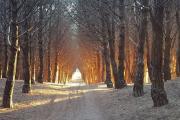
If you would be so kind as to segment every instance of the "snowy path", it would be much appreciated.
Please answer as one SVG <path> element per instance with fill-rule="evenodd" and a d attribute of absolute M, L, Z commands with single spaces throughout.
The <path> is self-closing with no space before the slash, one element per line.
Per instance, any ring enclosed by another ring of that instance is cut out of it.
<path fill-rule="evenodd" d="M 105 85 L 100 84 L 98 85 L 88 86 L 83 84 L 77 83 L 69 84 L 68 86 L 64 86 L 57 84 L 46 83 L 33 85 L 33 90 L 32 94 L 28 95 L 21 93 L 21 89 L 24 81 L 17 81 L 15 85 L 15 89 L 13 98 L 14 102 L 14 109 L 4 109 L 0 107 L 0 120 L 133 120 L 180 120 L 180 96 L 179 92 L 180 88 L 180 78 L 176 81 L 168 81 L 165 85 L 170 103 L 168 105 L 158 108 L 151 107 L 153 105 L 150 93 L 150 85 L 145 86 L 145 96 L 138 98 L 134 98 L 132 95 L 132 86 L 129 86 L 123 89 L 119 90 L 111 89 L 107 89 Z M 2 97 L 3 91 L 5 84 L 4 80 L 0 82 L 0 104 L 2 101 Z"/>
<path fill-rule="evenodd" d="M 96 90 L 98 90 L 98 88 L 94 87 L 93 88 L 85 85 L 81 83 L 77 83 L 75 84 L 73 83 L 71 87 L 68 88 L 68 94 L 66 97 L 66 101 L 65 101 L 62 103 L 56 104 L 55 101 L 57 101 L 58 98 L 52 98 L 51 103 L 51 104 L 48 108 L 44 109 L 42 109 L 43 113 L 37 112 L 33 118 L 33 120 L 40 120 L 44 119 L 49 120 L 105 120 L 103 117 L 98 105 L 99 104 L 98 101 L 94 100 L 98 97 Z M 43 116 L 38 114 L 44 114 Z M 31 120 L 32 120 L 32 118 L 28 119 Z"/>
<path fill-rule="evenodd" d="M 81 91 L 81 87 L 78 94 L 80 94 L 83 96 L 78 100 L 73 101 L 75 102 L 70 102 L 72 103 L 68 105 L 71 107 L 72 105 L 72 107 L 70 111 L 68 109 L 68 114 L 66 114 L 66 120 L 105 120 L 102 116 L 102 114 L 99 108 L 97 101 L 95 99 L 97 96 L 96 92 L 85 92 L 85 93 L 83 92 L 88 90 L 88 88 L 86 85 L 86 89 L 82 90 Z"/>
<path fill-rule="evenodd" d="M 103 117 L 98 105 L 99 104 L 98 101 L 94 100 L 97 98 L 96 90 L 99 88 L 91 88 L 87 86 L 80 86 L 73 89 L 71 88 L 70 92 L 72 92 L 68 95 L 70 95 L 69 103 L 67 103 L 68 108 L 65 115 L 65 120 L 106 120 Z M 80 99 L 73 100 L 72 101 L 71 96 L 72 98 L 71 93 L 74 93 L 74 91 L 77 96 L 80 96 Z"/>

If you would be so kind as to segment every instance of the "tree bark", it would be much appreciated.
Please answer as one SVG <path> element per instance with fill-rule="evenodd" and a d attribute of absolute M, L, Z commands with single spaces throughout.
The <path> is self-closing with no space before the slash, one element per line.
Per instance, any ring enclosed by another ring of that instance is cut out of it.
<path fill-rule="evenodd" d="M 105 77 L 104 79 L 105 73 L 105 61 L 102 53 L 101 58 L 101 62 L 102 60 L 101 67 L 101 78 L 102 82 L 105 82 Z"/>
<path fill-rule="evenodd" d="M 51 82 L 51 31 L 49 31 L 49 35 L 48 48 L 48 82 Z"/>
<path fill-rule="evenodd" d="M 180 76 L 180 13 L 178 9 L 177 8 L 176 15 L 176 22 L 178 30 L 178 40 L 177 53 L 177 57 L 176 60 L 177 58 L 176 69 L 176 74 L 179 78 Z M 179 8 L 180 8 L 180 7 L 179 6 Z"/>
<path fill-rule="evenodd" d="M 142 18 L 140 22 L 139 39 L 139 41 L 137 51 L 138 52 L 137 55 L 136 61 L 137 66 L 137 70 L 136 71 L 134 85 L 133 90 L 133 94 L 136 98 L 137 97 L 143 96 L 144 92 L 143 88 L 144 80 L 144 45 L 146 40 L 147 34 L 147 23 L 148 25 L 147 16 L 147 10 L 148 9 L 144 8 L 142 9 L 141 10 L 141 18 Z M 148 6 L 148 0 L 141 0 L 142 5 L 147 6 Z"/>
<path fill-rule="evenodd" d="M 10 40 L 11 38 L 10 54 L 9 64 L 8 75 L 4 91 L 3 98 L 2 106 L 5 108 L 12 108 L 13 106 L 13 101 L 12 101 L 14 85 L 15 81 L 16 70 L 17 58 L 18 49 L 19 45 L 18 36 L 18 27 L 16 21 L 17 23 L 17 1 L 13 1 L 13 4 L 12 1 L 9 2 L 11 2 L 10 4 L 12 9 L 10 9 L 10 12 L 12 16 L 11 27 L 11 35 Z"/>
<path fill-rule="evenodd" d="M 171 38 L 170 34 L 171 36 L 171 22 L 170 18 L 171 20 L 170 9 L 168 6 L 165 10 L 166 16 L 166 29 L 165 27 L 166 31 L 165 40 L 165 46 L 164 57 L 163 64 L 164 62 L 163 66 L 164 78 L 165 81 L 170 80 L 171 80 L 171 70 L 170 66 L 171 62 L 170 56 L 171 58 L 171 40 L 172 42 Z"/>
<path fill-rule="evenodd" d="M 4 28 L 4 34 L 5 32 L 3 40 L 4 44 L 4 61 L 3 65 L 2 76 L 3 78 L 7 78 L 8 62 L 8 51 L 7 38 L 7 34 L 6 36 L 7 32 L 7 29 L 5 25 Z"/>
<path fill-rule="evenodd" d="M 27 21 L 31 18 L 27 19 L 26 19 L 23 26 L 23 31 L 27 32 L 24 34 L 22 49 L 23 57 L 22 61 L 23 59 L 23 74 L 24 84 L 22 89 L 22 93 L 30 93 L 31 91 L 31 85 L 30 66 L 29 54 L 30 52 L 29 53 L 30 48 L 29 43 L 30 42 L 29 39 L 29 33 L 26 31 L 28 31 L 29 27 L 29 21 Z M 28 9 L 29 7 L 27 2 L 26 5 L 27 3 L 26 8 L 26 9 L 25 13 L 24 18 L 26 18 L 28 13 Z"/>
<path fill-rule="evenodd" d="M 108 88 L 112 88 L 113 86 L 111 79 L 111 76 L 110 65 L 109 52 L 107 47 L 107 43 L 105 41 L 103 46 L 104 48 L 104 49 L 103 53 L 105 61 L 106 71 L 106 78 L 105 82 L 106 80 L 105 84 L 106 83 Z"/>
<path fill-rule="evenodd" d="M 7 78 L 8 63 L 8 45 L 7 40 L 8 34 L 7 36 L 8 32 L 8 28 L 9 24 L 8 26 L 7 21 L 8 21 L 10 16 L 8 18 L 8 13 L 6 8 L 8 4 L 8 1 L 7 0 L 3 0 L 3 9 L 2 14 L 3 12 L 2 16 L 3 15 L 5 20 L 4 21 L 4 25 L 2 27 L 4 28 L 2 28 L 4 33 L 3 38 L 3 45 L 4 43 L 3 47 L 4 47 L 3 51 L 4 57 L 3 55 L 4 58 L 3 65 L 2 68 L 3 66 L 2 71 L 2 78 Z"/>
<path fill-rule="evenodd" d="M 34 46 L 36 45 L 33 45 L 33 41 L 30 41 L 30 72 L 31 84 L 35 84 L 36 83 L 35 78 L 35 56 L 34 58 L 35 54 L 35 52 L 34 48 L 35 50 Z M 32 35 L 30 35 L 30 40 L 32 40 Z"/>
<path fill-rule="evenodd" d="M 119 61 L 118 72 L 120 84 L 120 86 L 118 87 L 122 88 L 126 86 L 125 77 L 124 78 L 125 67 L 124 63 L 125 59 L 125 11 L 124 0 L 119 0 L 119 10 L 120 14 L 119 16 L 120 24 L 119 43 L 119 55 L 118 59 Z"/>
<path fill-rule="evenodd" d="M 164 84 L 162 76 L 162 69 L 163 51 L 163 23 L 164 13 L 164 9 L 163 2 L 165 1 L 154 0 L 154 15 L 150 17 L 152 17 L 153 39 L 152 43 L 151 60 L 152 72 L 152 76 L 151 83 L 152 81 L 151 90 L 151 96 L 155 107 L 159 107 L 168 104 L 168 101 L 166 92 L 164 88 Z"/>
<path fill-rule="evenodd" d="M 42 27 L 43 17 L 43 7 L 41 3 L 40 9 L 39 22 L 39 27 L 38 36 L 39 44 L 38 42 L 39 46 L 39 65 L 40 63 L 39 68 L 38 81 L 39 83 L 43 83 L 43 75 L 44 63 L 43 65 L 44 57 L 43 53 L 44 55 L 43 50 L 43 40 L 42 36 L 43 28 L 42 29 L 43 25 Z"/>
<path fill-rule="evenodd" d="M 58 64 L 58 52 L 56 47 L 55 50 L 56 48 L 55 53 L 55 57 L 54 66 L 54 70 L 53 74 L 54 72 L 53 79 L 53 83 L 57 82 L 56 81 L 57 70 Z"/>

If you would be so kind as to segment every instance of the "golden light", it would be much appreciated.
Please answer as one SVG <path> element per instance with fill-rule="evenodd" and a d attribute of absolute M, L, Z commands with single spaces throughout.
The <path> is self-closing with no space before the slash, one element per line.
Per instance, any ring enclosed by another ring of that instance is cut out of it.
<path fill-rule="evenodd" d="M 74 72 L 72 76 L 72 80 L 82 80 L 82 75 L 79 69 L 77 68 L 75 72 Z"/>

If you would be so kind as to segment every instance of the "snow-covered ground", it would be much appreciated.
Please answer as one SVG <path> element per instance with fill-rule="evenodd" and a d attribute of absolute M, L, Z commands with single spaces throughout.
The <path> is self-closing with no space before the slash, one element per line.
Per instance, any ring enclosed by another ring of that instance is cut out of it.
<path fill-rule="evenodd" d="M 14 109 L 6 109 L 0 108 L 0 120 L 180 120 L 180 79 L 175 81 L 170 81 L 165 84 L 170 104 L 159 108 L 154 108 L 150 94 L 150 86 L 145 86 L 145 90 L 146 94 L 142 97 L 138 98 L 134 98 L 132 95 L 132 86 L 129 86 L 121 90 L 107 89 L 105 85 L 102 84 L 89 86 L 81 82 L 77 83 L 69 83 L 65 86 L 56 84 L 50 84 L 46 83 L 42 85 L 40 84 L 33 85 L 33 90 L 30 95 L 22 94 L 21 90 L 23 82 L 18 80 L 15 85 L 14 98 Z M 2 101 L 2 97 L 3 91 L 5 84 L 5 80 L 0 80 L 0 104 Z"/>

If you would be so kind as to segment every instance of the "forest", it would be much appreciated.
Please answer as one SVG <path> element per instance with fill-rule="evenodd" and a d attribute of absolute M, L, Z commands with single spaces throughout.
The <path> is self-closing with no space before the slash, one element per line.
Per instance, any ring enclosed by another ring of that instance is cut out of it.
<path fill-rule="evenodd" d="M 128 91 L 129 99 L 138 100 L 142 100 L 149 95 L 148 99 L 151 107 L 159 109 L 171 105 L 172 109 L 177 109 L 176 115 L 164 118 L 158 118 L 149 117 L 150 120 L 179 120 L 180 116 L 178 114 L 180 106 L 172 104 L 171 99 L 177 102 L 180 97 L 179 93 L 180 85 L 180 0 L 0 0 L 0 105 L 0 120 L 2 116 L 6 116 L 1 120 L 15 120 L 6 118 L 9 114 L 15 114 L 12 110 L 17 108 L 18 104 L 22 102 L 37 93 L 39 96 L 54 94 L 53 92 L 60 94 L 65 94 L 70 95 L 68 101 L 71 98 L 77 102 L 83 96 L 89 100 L 85 101 L 81 100 L 85 104 L 89 104 L 91 94 L 96 94 L 96 89 L 98 95 L 96 96 L 99 102 L 104 100 L 108 96 L 115 96 L 120 98 Z M 117 120 L 111 117 L 105 119 L 90 111 L 95 111 L 100 114 L 101 108 L 97 111 L 97 106 L 92 103 L 95 107 L 91 110 L 87 106 L 81 109 L 88 109 L 92 115 L 81 117 L 81 112 L 79 112 L 76 119 L 73 117 L 67 117 L 66 120 Z M 81 79 L 75 87 L 71 86 L 73 73 L 78 70 L 82 75 Z M 44 120 L 47 118 L 32 118 L 32 120 Z M 60 91 L 47 92 L 51 88 L 55 89 Z M 25 120 L 28 118 L 15 118 L 18 120 Z M 143 119 L 141 114 L 139 118 L 133 118 L 138 120 Z M 122 120 L 130 120 L 130 118 L 122 118 Z M 56 120 L 54 117 L 46 120 Z M 59 115 L 58 119 L 65 120 Z M 39 92 L 44 89 L 44 94 Z M 93 114 L 98 117 L 93 119 Z M 111 100 L 108 104 L 114 104 Z M 16 96 L 21 94 L 22 98 Z M 105 85 L 101 90 L 101 85 Z M 99 94 L 97 89 L 102 92 Z M 127 109 L 134 105 L 131 104 Z M 127 104 L 120 102 L 118 104 Z M 48 99 L 52 99 L 50 95 Z"/>

